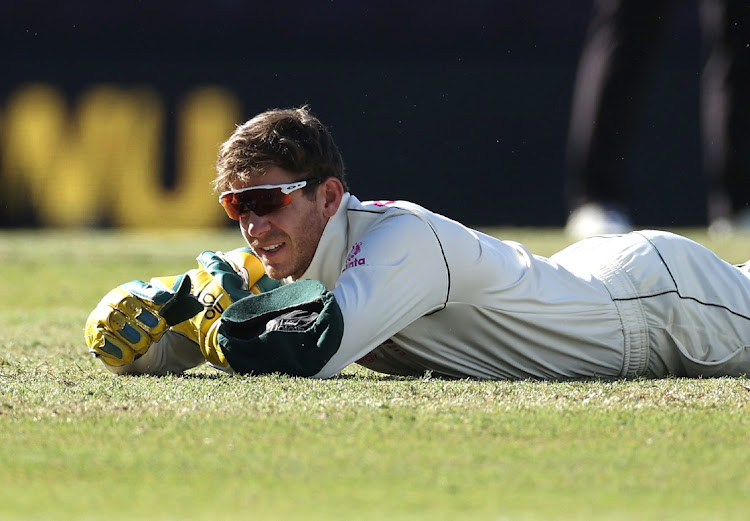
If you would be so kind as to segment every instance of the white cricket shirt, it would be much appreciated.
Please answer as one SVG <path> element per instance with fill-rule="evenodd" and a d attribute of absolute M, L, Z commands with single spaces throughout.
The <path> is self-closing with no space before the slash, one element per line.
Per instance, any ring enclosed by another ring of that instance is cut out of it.
<path fill-rule="evenodd" d="M 403 375 L 418 375 L 428 371 L 445 376 L 502 379 L 620 376 L 628 372 L 623 327 L 618 310 L 603 282 L 591 275 L 573 272 L 547 258 L 531 254 L 522 244 L 493 238 L 412 203 L 398 201 L 362 203 L 347 192 L 337 213 L 328 222 L 310 266 L 302 278 L 321 280 L 334 294 L 344 316 L 344 334 L 340 348 L 315 377 L 328 378 L 354 362 L 380 372 Z"/>

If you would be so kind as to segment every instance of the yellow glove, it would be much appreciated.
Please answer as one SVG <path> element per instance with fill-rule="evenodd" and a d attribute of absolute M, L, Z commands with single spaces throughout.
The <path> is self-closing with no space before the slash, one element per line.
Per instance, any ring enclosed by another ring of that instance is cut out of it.
<path fill-rule="evenodd" d="M 203 307 L 194 296 L 190 294 L 190 279 L 184 275 L 173 278 L 170 288 L 139 281 L 132 281 L 117 287 L 106 295 L 88 317 L 84 333 L 86 342 L 90 352 L 111 366 L 121 366 L 131 362 L 146 352 L 152 343 L 158 341 L 167 329 L 172 325 L 183 321 L 201 311 Z"/>
<path fill-rule="evenodd" d="M 249 249 L 243 248 L 226 253 L 207 251 L 197 257 L 199 268 L 191 270 L 186 274 L 193 281 L 192 293 L 203 306 L 204 310 L 186 321 L 172 327 L 172 330 L 180 333 L 197 343 L 208 363 L 222 370 L 230 370 L 229 364 L 215 341 L 210 340 L 216 336 L 209 333 L 218 329 L 221 315 L 227 307 L 236 301 L 251 294 L 257 294 L 275 288 L 280 284 L 266 276 L 261 261 L 251 253 Z M 175 277 L 160 278 L 161 283 L 168 286 L 174 283 Z"/>
<path fill-rule="evenodd" d="M 277 287 L 279 283 L 265 276 L 262 264 L 246 247 L 226 253 L 206 251 L 197 258 L 199 267 L 181 275 L 152 278 L 149 282 L 135 281 L 122 285 L 108 293 L 90 315 L 85 328 L 85 338 L 90 351 L 109 365 L 120 366 L 131 362 L 140 356 L 170 328 L 184 335 L 198 344 L 209 363 L 225 370 L 230 368 L 219 348 L 204 348 L 204 340 L 210 327 L 218 323 L 218 319 L 226 308 L 235 301 L 252 293 L 260 293 Z"/>

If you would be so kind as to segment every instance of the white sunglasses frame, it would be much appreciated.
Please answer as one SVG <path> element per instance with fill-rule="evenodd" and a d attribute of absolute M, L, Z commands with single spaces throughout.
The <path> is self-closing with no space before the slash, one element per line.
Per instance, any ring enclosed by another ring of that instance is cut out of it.
<path fill-rule="evenodd" d="M 287 195 L 306 186 L 310 180 L 302 180 L 292 183 L 272 185 L 262 185 L 247 187 L 239 189 L 225 191 L 220 194 L 218 199 L 220 204 L 222 202 L 223 198 L 231 194 L 238 194 L 252 190 L 269 189 L 280 189 L 282 193 Z"/>

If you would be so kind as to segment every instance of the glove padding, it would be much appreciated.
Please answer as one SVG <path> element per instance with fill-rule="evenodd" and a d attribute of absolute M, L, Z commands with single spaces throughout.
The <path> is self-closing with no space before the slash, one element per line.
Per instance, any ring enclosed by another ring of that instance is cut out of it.
<path fill-rule="evenodd" d="M 203 306 L 191 292 L 191 282 L 188 276 L 182 275 L 174 278 L 170 289 L 140 281 L 131 281 L 112 290 L 103 298 L 89 316 L 85 328 L 85 339 L 90 352 L 112 366 L 120 366 L 130 363 L 146 352 L 152 343 L 158 341 L 170 326 L 183 322 L 203 310 Z"/>
<path fill-rule="evenodd" d="M 150 282 L 134 281 L 119 287 L 107 294 L 90 316 L 86 326 L 85 335 L 89 350 L 109 365 L 120 366 L 130 363 L 146 352 L 152 343 L 157 342 L 168 328 L 187 337 L 198 345 L 207 361 L 220 369 L 229 370 L 229 366 L 220 349 L 214 344 L 204 341 L 210 328 L 218 325 L 221 314 L 232 303 L 251 294 L 258 294 L 276 287 L 280 284 L 266 276 L 261 262 L 245 247 L 227 253 L 206 251 L 197 256 L 198 268 L 181 275 L 152 278 Z"/>
<path fill-rule="evenodd" d="M 218 327 L 222 313 L 233 303 L 252 294 L 258 294 L 276 287 L 280 284 L 266 276 L 261 261 L 246 248 L 225 253 L 208 251 L 202 253 L 197 259 L 200 268 L 186 272 L 193 282 L 192 294 L 203 304 L 204 310 L 186 321 L 172 328 L 198 344 L 204 357 L 209 364 L 221 370 L 232 371 L 224 355 L 216 342 L 208 340 L 214 336 L 210 333 Z"/>

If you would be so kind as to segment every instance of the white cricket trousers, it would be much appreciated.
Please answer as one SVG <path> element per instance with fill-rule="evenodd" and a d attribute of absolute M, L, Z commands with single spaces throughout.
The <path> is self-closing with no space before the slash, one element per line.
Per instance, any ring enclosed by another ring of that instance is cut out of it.
<path fill-rule="evenodd" d="M 729 264 L 701 245 L 684 237 L 663 231 L 642 231 L 621 235 L 592 237 L 573 245 L 550 258 L 575 272 L 586 271 L 604 282 L 619 311 L 625 337 L 625 376 L 663 377 L 668 376 L 705 377 L 750 375 L 750 265 L 736 266 Z"/>

